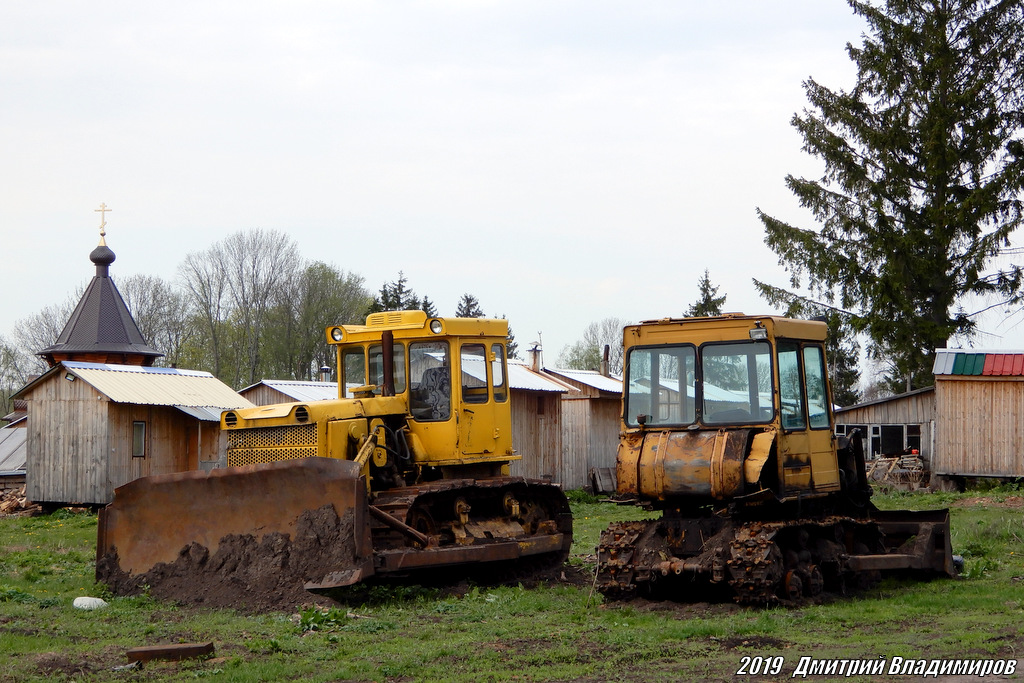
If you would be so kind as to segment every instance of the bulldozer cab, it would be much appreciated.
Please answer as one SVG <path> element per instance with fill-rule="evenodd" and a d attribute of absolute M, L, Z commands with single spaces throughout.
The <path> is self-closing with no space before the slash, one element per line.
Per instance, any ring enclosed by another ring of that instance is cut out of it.
<path fill-rule="evenodd" d="M 624 433 L 619 452 L 618 479 L 621 492 L 657 499 L 731 500 L 770 491 L 780 500 L 838 490 L 840 485 L 824 347 L 827 328 L 823 323 L 764 316 L 729 315 L 711 318 L 665 319 L 625 327 L 626 376 L 622 418 Z"/>
<path fill-rule="evenodd" d="M 479 462 L 509 461 L 518 457 L 513 455 L 506 354 L 507 321 L 493 319 L 429 319 L 421 310 L 370 314 L 364 326 L 335 326 L 327 329 L 328 342 L 337 348 L 340 398 L 369 399 L 392 396 L 400 398 L 405 406 L 409 433 L 415 444 L 414 455 L 418 462 L 443 467 Z"/>

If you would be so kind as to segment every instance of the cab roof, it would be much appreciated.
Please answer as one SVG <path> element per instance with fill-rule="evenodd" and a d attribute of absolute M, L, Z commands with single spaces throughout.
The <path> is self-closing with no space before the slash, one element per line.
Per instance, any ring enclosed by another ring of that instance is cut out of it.
<path fill-rule="evenodd" d="M 694 342 L 743 340 L 750 339 L 749 330 L 760 326 L 766 328 L 768 338 L 781 338 L 814 341 L 824 341 L 827 334 L 827 325 L 820 321 L 792 319 L 773 315 L 748 315 L 741 313 L 727 313 L 720 316 L 665 318 L 642 321 L 638 324 L 625 326 L 626 343 L 671 343 L 685 340 Z"/>
<path fill-rule="evenodd" d="M 490 337 L 506 338 L 508 334 L 508 321 L 503 319 L 477 318 L 445 318 L 439 317 L 429 318 L 424 311 L 388 311 L 371 314 L 367 316 L 365 325 L 343 325 L 327 328 L 327 337 L 331 340 L 331 330 L 335 327 L 341 327 L 345 333 L 344 338 L 338 343 L 378 340 L 384 331 L 391 331 L 396 339 L 414 339 L 449 336 Z M 432 332 L 432 325 L 435 321 L 440 323 L 440 332 Z"/>

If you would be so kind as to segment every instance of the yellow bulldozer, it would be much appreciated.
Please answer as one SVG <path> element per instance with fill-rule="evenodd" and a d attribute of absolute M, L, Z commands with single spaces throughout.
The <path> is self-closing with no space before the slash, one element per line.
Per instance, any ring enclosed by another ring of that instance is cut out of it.
<path fill-rule="evenodd" d="M 142 478 L 116 489 L 113 501 L 100 512 L 97 551 L 97 578 L 115 588 L 159 581 L 160 568 L 184 562 L 196 571 L 224 569 L 218 552 L 241 537 L 251 541 L 245 563 L 258 563 L 260 552 L 274 553 L 277 570 L 290 570 L 311 590 L 329 590 L 379 576 L 392 576 L 433 569 L 504 566 L 525 572 L 563 564 L 572 542 L 572 518 L 567 500 L 558 485 L 509 475 L 509 464 L 521 457 L 512 448 L 510 398 L 506 357 L 507 321 L 487 319 L 429 318 L 421 311 L 371 313 L 365 325 L 328 327 L 326 342 L 336 348 L 338 398 L 267 406 L 223 412 L 220 425 L 227 437 L 227 467 Z"/>
<path fill-rule="evenodd" d="M 860 438 L 836 438 L 825 352 L 826 326 L 823 322 L 734 314 L 715 317 L 653 320 L 624 328 L 625 369 L 621 439 L 617 455 L 617 489 L 620 496 L 662 513 L 659 519 L 613 524 L 600 536 L 596 587 L 611 599 L 651 593 L 677 599 L 706 599 L 716 588 L 744 603 L 797 601 L 870 583 L 886 571 L 908 571 L 951 576 L 956 573 L 950 546 L 949 511 L 879 511 L 872 503 Z"/>

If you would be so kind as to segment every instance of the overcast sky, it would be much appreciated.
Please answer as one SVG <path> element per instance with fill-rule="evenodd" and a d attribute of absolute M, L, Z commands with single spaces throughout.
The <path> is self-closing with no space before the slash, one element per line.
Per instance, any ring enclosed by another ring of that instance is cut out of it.
<path fill-rule="evenodd" d="M 783 183 L 787 173 L 817 177 L 821 172 L 788 122 L 807 105 L 801 82 L 810 77 L 834 89 L 851 85 L 855 71 L 844 49 L 866 28 L 843 0 L 650 1 L 212 2 L 7 2 L 0 14 L 0 200 L 5 292 L 0 333 L 44 306 L 62 302 L 95 273 L 87 255 L 98 242 L 99 203 L 107 204 L 107 242 L 118 257 L 111 270 L 115 279 L 142 272 L 173 279 L 184 256 L 242 229 L 285 230 L 305 255 L 362 275 L 372 292 L 404 271 L 410 286 L 451 316 L 462 293 L 474 293 L 487 313 L 508 316 L 522 349 L 542 335 L 548 364 L 592 322 L 611 316 L 632 320 L 678 315 L 697 299 L 697 282 L 706 267 L 730 311 L 773 312 L 754 292 L 752 277 L 783 285 L 788 279 L 764 241 L 755 209 L 813 228 Z M 1021 327 L 994 323 L 984 346 L 1024 347 Z"/>

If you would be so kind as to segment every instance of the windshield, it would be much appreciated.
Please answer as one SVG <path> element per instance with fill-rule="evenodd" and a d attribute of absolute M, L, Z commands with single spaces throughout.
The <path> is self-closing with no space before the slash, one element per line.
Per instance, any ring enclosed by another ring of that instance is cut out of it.
<path fill-rule="evenodd" d="M 710 344 L 702 347 L 701 352 L 703 375 L 703 422 L 708 424 L 753 423 L 770 421 L 773 417 L 772 402 L 771 346 L 766 342 L 745 342 L 732 344 Z"/>
<path fill-rule="evenodd" d="M 691 424 L 695 419 L 695 350 L 692 345 L 649 348 L 635 348 L 631 350 L 627 364 L 626 423 L 634 427 L 642 421 L 649 425 L 672 424 Z"/>
<path fill-rule="evenodd" d="M 625 421 L 628 426 L 636 426 L 642 422 L 648 425 L 689 425 L 699 421 L 709 425 L 767 423 L 773 418 L 771 345 L 766 341 L 735 343 L 705 344 L 699 351 L 692 345 L 649 347 L 635 347 L 630 350 L 626 368 Z"/>

